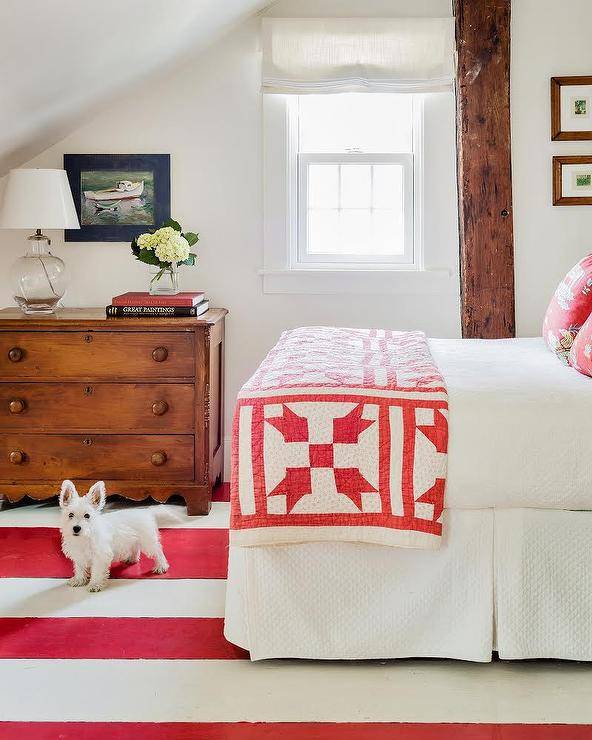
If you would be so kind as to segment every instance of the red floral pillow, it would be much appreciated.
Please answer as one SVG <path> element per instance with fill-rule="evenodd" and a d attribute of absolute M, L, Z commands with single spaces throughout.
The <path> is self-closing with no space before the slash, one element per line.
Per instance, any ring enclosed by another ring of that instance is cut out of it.
<path fill-rule="evenodd" d="M 569 361 L 572 366 L 580 372 L 586 375 L 592 376 L 592 312 L 579 331 L 572 345 L 569 357 Z"/>
<path fill-rule="evenodd" d="M 578 262 L 567 274 L 557 288 L 547 310 L 543 325 L 543 336 L 551 350 L 565 363 L 569 365 L 569 353 L 575 338 L 582 325 L 592 312 L 592 253 Z"/>

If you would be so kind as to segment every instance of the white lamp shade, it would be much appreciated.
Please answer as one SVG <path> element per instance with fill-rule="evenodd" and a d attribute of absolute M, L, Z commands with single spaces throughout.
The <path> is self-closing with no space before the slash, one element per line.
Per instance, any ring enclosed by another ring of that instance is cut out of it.
<path fill-rule="evenodd" d="M 14 169 L 9 172 L 0 208 L 0 228 L 19 229 L 79 229 L 80 226 L 66 172 L 62 169 Z"/>

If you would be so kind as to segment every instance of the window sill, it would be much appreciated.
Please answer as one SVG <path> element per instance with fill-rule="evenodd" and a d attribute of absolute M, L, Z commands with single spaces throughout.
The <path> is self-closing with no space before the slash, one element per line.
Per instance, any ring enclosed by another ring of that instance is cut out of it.
<path fill-rule="evenodd" d="M 291 270 L 261 270 L 259 274 L 263 276 L 263 293 L 268 294 L 325 294 L 365 294 L 380 295 L 397 294 L 401 295 L 434 294 L 458 294 L 458 283 L 450 270 L 418 270 L 392 269 L 388 270 L 320 269 L 293 269 Z"/>

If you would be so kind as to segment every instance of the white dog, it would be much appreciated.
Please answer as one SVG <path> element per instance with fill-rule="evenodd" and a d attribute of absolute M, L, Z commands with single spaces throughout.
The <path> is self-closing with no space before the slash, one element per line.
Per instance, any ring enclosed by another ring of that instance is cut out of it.
<path fill-rule="evenodd" d="M 153 572 L 160 575 L 170 568 L 161 545 L 156 516 L 150 509 L 124 510 L 101 514 L 106 498 L 106 489 L 103 481 L 96 482 L 85 496 L 80 497 L 73 483 L 66 479 L 62 484 L 59 502 L 62 512 L 61 534 L 63 553 L 74 563 L 74 575 L 69 584 L 76 587 L 88 585 L 89 592 L 99 592 L 108 582 L 112 562 L 137 563 L 142 552 L 154 560 Z"/>

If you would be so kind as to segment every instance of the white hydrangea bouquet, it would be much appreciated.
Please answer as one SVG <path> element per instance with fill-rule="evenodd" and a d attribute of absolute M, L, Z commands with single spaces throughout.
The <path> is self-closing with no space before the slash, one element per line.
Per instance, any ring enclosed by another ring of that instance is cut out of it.
<path fill-rule="evenodd" d="M 173 294 L 178 292 L 178 266 L 183 265 L 192 266 L 196 264 L 197 255 L 190 250 L 195 245 L 199 238 L 198 233 L 188 232 L 183 232 L 180 224 L 169 218 L 161 227 L 153 231 L 141 234 L 133 239 L 131 245 L 132 252 L 136 259 L 150 266 L 153 276 L 150 281 L 150 293 L 157 294 L 161 293 Z"/>

